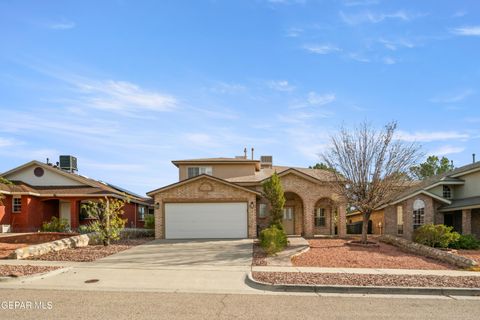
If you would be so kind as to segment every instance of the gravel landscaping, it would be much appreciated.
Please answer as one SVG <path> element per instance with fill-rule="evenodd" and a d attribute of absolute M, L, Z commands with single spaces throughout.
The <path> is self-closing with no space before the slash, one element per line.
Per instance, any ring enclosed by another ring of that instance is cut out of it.
<path fill-rule="evenodd" d="M 125 239 L 113 242 L 110 246 L 96 245 L 91 245 L 84 247 L 61 250 L 62 251 L 52 252 L 43 255 L 26 258 L 29 260 L 35 260 L 58 261 L 90 262 L 126 250 L 135 246 L 140 245 L 153 240 L 153 238 L 143 238 L 139 239 Z"/>
<path fill-rule="evenodd" d="M 254 242 L 253 245 L 253 254 L 252 265 L 255 266 L 267 266 L 267 255 L 261 247 L 258 242 Z"/>
<path fill-rule="evenodd" d="M 345 245 L 348 240 L 342 239 L 313 239 L 309 241 L 311 249 L 305 253 L 293 258 L 292 262 L 294 266 L 305 267 L 333 267 L 356 268 L 377 268 L 400 269 L 424 269 L 437 270 L 456 269 L 455 266 L 429 258 L 405 252 L 394 246 L 383 243 L 379 243 L 379 247 L 366 247 L 351 246 Z"/>
<path fill-rule="evenodd" d="M 480 277 L 464 276 L 444 276 L 422 275 L 400 275 L 356 274 L 332 273 L 305 273 L 283 272 L 253 272 L 252 275 L 255 280 L 266 283 L 273 284 L 297 284 L 320 285 L 336 285 L 359 286 L 384 286 L 407 287 L 449 287 L 472 288 L 480 288 Z"/>
<path fill-rule="evenodd" d="M 16 277 L 36 274 L 49 272 L 60 268 L 61 267 L 45 266 L 20 265 L 0 265 L 0 277 Z"/>

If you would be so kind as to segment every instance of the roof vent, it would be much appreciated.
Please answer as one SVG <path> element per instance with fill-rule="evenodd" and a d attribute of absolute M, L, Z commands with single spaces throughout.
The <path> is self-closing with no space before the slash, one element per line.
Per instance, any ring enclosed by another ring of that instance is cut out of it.
<path fill-rule="evenodd" d="M 66 171 L 73 173 L 78 171 L 77 162 L 77 158 L 70 155 L 60 155 L 59 160 L 60 169 Z"/>
<path fill-rule="evenodd" d="M 262 156 L 260 157 L 261 167 L 262 169 L 267 168 L 272 168 L 273 162 L 273 157 L 271 156 Z"/>

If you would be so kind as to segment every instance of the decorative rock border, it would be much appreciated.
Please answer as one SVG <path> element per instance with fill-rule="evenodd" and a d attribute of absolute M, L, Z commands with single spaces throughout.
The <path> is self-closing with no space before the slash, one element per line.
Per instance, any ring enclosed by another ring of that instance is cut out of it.
<path fill-rule="evenodd" d="M 84 247 L 93 241 L 91 238 L 96 234 L 84 234 L 82 235 L 77 235 L 70 237 L 40 244 L 33 245 L 17 249 L 9 255 L 8 259 L 24 259 L 28 257 L 42 255 L 47 253 L 52 252 L 63 250 L 69 248 Z"/>
<path fill-rule="evenodd" d="M 451 253 L 447 251 L 441 250 L 420 244 L 401 238 L 390 235 L 385 235 L 378 237 L 379 241 L 396 246 L 410 252 L 421 255 L 425 256 L 445 262 L 452 264 L 459 267 L 466 268 L 478 266 L 477 262 L 471 259 L 455 254 Z"/>

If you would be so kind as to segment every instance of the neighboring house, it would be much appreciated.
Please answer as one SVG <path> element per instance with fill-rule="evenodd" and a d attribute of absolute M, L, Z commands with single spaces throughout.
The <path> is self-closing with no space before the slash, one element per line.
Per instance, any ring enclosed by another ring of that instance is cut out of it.
<path fill-rule="evenodd" d="M 427 223 L 442 224 L 453 226 L 455 231 L 464 234 L 473 234 L 480 238 L 480 161 L 428 179 L 396 196 L 380 209 L 384 209 L 385 233 L 411 239 L 414 231 L 417 227 Z"/>
<path fill-rule="evenodd" d="M 74 168 L 66 168 L 51 164 L 42 163 L 38 161 L 32 161 L 1 174 L 5 178 L 9 180 L 14 184 L 0 184 L 0 193 L 3 197 L 3 207 L 0 211 L 0 225 L 10 225 L 12 232 L 38 231 L 44 221 L 50 221 L 53 216 L 67 219 L 72 229 L 76 229 L 79 225 L 89 223 L 89 219 L 81 209 L 81 204 L 91 200 L 97 200 L 104 197 L 123 199 L 128 198 L 130 202 L 124 206 L 124 218 L 128 219 L 126 227 L 143 227 L 143 220 L 144 216 L 152 206 L 151 199 L 145 198 L 115 186 L 76 174 Z"/>
<path fill-rule="evenodd" d="M 384 214 L 384 210 L 377 210 L 372 212 L 370 216 L 371 226 L 371 234 L 379 235 L 384 234 L 385 229 Z M 363 214 L 357 211 L 354 212 L 347 214 L 347 233 L 349 228 L 348 225 L 352 225 L 360 222 L 360 224 L 357 229 L 361 230 L 361 222 L 363 221 Z"/>
<path fill-rule="evenodd" d="M 279 176 L 285 193 L 286 201 L 283 217 L 283 224 L 288 235 L 311 237 L 318 235 L 346 235 L 345 218 L 346 202 L 333 192 L 329 184 L 333 177 L 332 173 L 325 170 L 272 166 L 272 156 L 262 156 L 260 160 L 247 159 L 246 156 L 231 158 L 214 158 L 171 161 L 179 170 L 179 182 L 146 193 L 154 199 L 156 238 L 174 239 L 179 238 L 256 238 L 258 230 L 269 225 L 269 204 L 262 194 L 262 185 L 275 171 Z"/>

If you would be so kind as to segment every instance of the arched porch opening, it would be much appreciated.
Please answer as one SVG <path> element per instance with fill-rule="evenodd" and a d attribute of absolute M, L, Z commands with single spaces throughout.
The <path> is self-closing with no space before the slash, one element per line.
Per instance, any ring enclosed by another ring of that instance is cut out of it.
<path fill-rule="evenodd" d="M 303 216 L 304 204 L 302 199 L 297 193 L 288 191 L 284 193 L 286 201 L 284 206 L 282 223 L 287 234 L 288 235 L 301 235 L 303 232 Z"/>
<path fill-rule="evenodd" d="M 322 197 L 316 201 L 314 208 L 313 216 L 314 234 L 317 235 L 336 235 L 337 211 L 337 206 L 335 202 L 330 198 L 326 197 Z"/>

